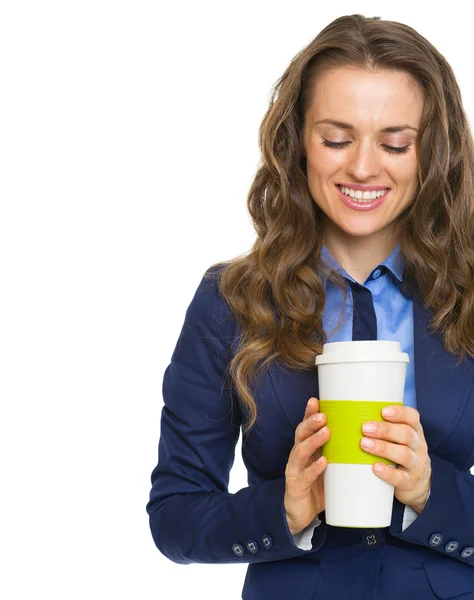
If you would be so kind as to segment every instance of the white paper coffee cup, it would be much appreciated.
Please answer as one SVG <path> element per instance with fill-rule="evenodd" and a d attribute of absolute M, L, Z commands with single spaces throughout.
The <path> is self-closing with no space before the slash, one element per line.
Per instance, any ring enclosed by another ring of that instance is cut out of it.
<path fill-rule="evenodd" d="M 326 524 L 341 527 L 372 528 L 386 527 L 390 525 L 394 498 L 394 487 L 381 479 L 373 472 L 372 465 L 376 462 L 384 462 L 396 466 L 385 459 L 366 452 L 359 446 L 363 435 L 362 424 L 367 421 L 384 421 L 380 410 L 385 406 L 403 403 L 407 364 L 409 360 L 408 354 L 401 351 L 400 343 L 396 341 L 369 340 L 325 343 L 322 352 L 315 360 L 318 371 L 320 411 L 327 415 L 327 425 L 331 433 L 330 439 L 322 448 L 322 454 L 327 457 L 328 463 L 324 473 L 325 505 Z"/>

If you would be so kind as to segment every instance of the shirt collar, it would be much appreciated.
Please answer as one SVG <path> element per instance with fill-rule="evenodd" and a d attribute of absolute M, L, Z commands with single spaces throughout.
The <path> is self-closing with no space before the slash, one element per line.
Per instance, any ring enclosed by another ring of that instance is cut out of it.
<path fill-rule="evenodd" d="M 397 279 L 401 282 L 403 281 L 403 274 L 404 266 L 400 251 L 399 245 L 398 243 L 392 252 L 383 262 L 378 265 L 379 267 L 383 265 L 393 273 Z M 327 263 L 345 277 L 352 279 L 344 269 L 339 264 L 330 252 L 324 243 L 321 253 L 321 256 L 325 261 Z"/>

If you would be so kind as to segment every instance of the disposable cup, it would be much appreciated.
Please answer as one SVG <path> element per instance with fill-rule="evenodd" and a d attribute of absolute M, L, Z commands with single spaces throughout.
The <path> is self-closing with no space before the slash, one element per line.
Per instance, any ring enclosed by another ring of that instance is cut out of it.
<path fill-rule="evenodd" d="M 327 459 L 327 466 L 324 472 L 325 518 L 327 524 L 338 527 L 371 528 L 386 527 L 390 525 L 394 498 L 394 487 L 377 476 L 372 469 L 374 462 L 382 462 L 396 468 L 394 463 L 383 457 L 378 457 L 363 450 L 360 444 L 363 435 L 362 424 L 368 421 L 384 421 L 381 412 L 384 406 L 403 405 L 408 354 L 401 351 L 400 343 L 396 341 L 369 340 L 361 341 L 333 342 L 324 344 L 322 354 L 316 357 L 319 386 L 319 410 L 327 415 L 327 425 L 330 431 L 330 438 L 320 451 Z"/>

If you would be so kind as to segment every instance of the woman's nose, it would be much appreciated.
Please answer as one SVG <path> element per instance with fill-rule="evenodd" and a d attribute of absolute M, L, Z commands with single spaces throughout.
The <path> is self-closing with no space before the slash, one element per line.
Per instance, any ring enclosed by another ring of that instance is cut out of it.
<path fill-rule="evenodd" d="M 346 167 L 346 171 L 357 179 L 362 180 L 375 176 L 379 173 L 381 168 L 379 151 L 372 144 L 366 143 L 354 144 L 352 151 L 348 155 L 348 163 Z"/>

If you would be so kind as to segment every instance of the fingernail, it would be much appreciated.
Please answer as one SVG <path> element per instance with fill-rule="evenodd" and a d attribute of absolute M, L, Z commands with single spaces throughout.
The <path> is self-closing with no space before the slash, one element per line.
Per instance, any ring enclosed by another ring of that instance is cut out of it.
<path fill-rule="evenodd" d="M 385 416 L 394 416 L 395 412 L 394 409 L 390 408 L 383 408 L 382 411 L 382 415 Z"/>
<path fill-rule="evenodd" d="M 362 445 L 366 447 L 373 447 L 374 445 L 374 441 L 370 439 L 366 438 L 362 438 Z"/>
<path fill-rule="evenodd" d="M 317 432 L 318 435 L 323 435 L 326 431 L 327 427 L 326 429 L 326 426 L 324 427 Z"/>
<path fill-rule="evenodd" d="M 307 406 L 307 407 L 311 407 L 314 403 L 314 399 L 312 398 L 308 401 Z"/>
<path fill-rule="evenodd" d="M 376 430 L 376 426 L 375 425 L 370 423 L 365 423 L 362 428 L 364 432 L 373 432 Z"/>

